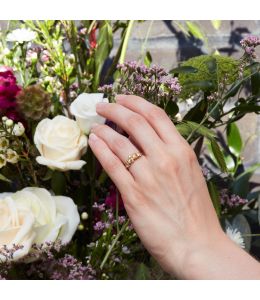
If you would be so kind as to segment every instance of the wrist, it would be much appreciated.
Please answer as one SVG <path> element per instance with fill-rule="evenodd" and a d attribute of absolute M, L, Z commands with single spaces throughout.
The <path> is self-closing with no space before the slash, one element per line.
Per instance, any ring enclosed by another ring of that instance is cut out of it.
<path fill-rule="evenodd" d="M 260 279 L 260 266 L 258 262 L 236 244 L 227 237 L 225 233 L 221 230 L 218 234 L 212 235 L 213 239 L 209 239 L 202 243 L 192 246 L 186 254 L 182 269 L 179 272 L 178 277 L 182 279 Z"/>

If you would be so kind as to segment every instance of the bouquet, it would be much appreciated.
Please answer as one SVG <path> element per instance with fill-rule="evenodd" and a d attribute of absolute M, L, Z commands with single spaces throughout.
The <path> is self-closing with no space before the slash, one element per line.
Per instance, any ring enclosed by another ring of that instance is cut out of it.
<path fill-rule="evenodd" d="M 240 41 L 245 53 L 237 60 L 217 54 L 198 56 L 184 62 L 174 69 L 167 71 L 146 61 L 146 65 L 140 62 L 123 62 L 125 45 L 128 41 L 132 21 L 121 22 L 101 21 L 25 21 L 1 33 L 0 52 L 0 211 L 0 279 L 153 279 L 170 278 L 158 265 L 141 244 L 127 215 L 121 196 L 88 147 L 88 137 L 92 125 L 105 123 L 117 130 L 116 125 L 96 114 L 95 105 L 100 102 L 113 102 L 116 94 L 133 94 L 141 96 L 164 109 L 181 134 L 193 147 L 201 164 L 213 203 L 224 229 L 230 237 L 249 252 L 253 244 L 257 250 L 257 241 L 252 238 L 258 231 L 257 207 L 258 192 L 256 186 L 249 181 L 258 164 L 245 169 L 242 158 L 243 142 L 236 122 L 249 112 L 258 113 L 260 79 L 259 66 L 255 54 L 255 47 L 260 44 L 259 38 L 250 36 Z M 107 63 L 113 44 L 113 32 L 121 30 L 121 44 L 109 67 Z M 221 136 L 215 128 L 226 126 L 226 137 Z"/>

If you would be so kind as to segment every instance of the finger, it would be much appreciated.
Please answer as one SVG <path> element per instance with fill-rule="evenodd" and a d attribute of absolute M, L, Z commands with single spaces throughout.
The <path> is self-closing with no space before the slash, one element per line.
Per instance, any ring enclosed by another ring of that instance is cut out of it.
<path fill-rule="evenodd" d="M 114 103 L 106 103 L 98 103 L 96 107 L 97 113 L 108 119 L 112 121 L 122 128 L 126 132 L 128 133 L 131 138 L 133 138 L 136 143 L 143 153 L 148 154 L 153 153 L 160 148 L 162 143 L 160 139 L 154 130 L 142 116 L 121 105 Z"/>
<path fill-rule="evenodd" d="M 89 145 L 96 157 L 99 161 L 104 169 L 115 184 L 118 188 L 121 194 L 124 195 L 128 193 L 132 186 L 134 182 L 134 180 L 131 174 L 125 167 L 118 157 L 110 150 L 107 144 L 93 133 L 91 133 L 89 137 Z"/>
<path fill-rule="evenodd" d="M 118 95 L 116 98 L 116 102 L 121 105 L 143 116 L 146 120 L 153 128 L 161 139 L 166 143 L 175 143 L 179 142 L 181 137 L 179 133 L 172 122 L 167 115 L 164 110 L 153 104 L 138 96 L 132 95 Z"/>
<path fill-rule="evenodd" d="M 137 147 L 132 144 L 128 138 L 120 134 L 108 126 L 106 125 L 97 125 L 93 127 L 91 131 L 104 141 L 117 157 L 124 163 L 125 163 L 129 155 L 140 152 Z M 129 170 L 135 179 L 139 179 L 143 177 L 143 169 L 145 166 L 146 159 L 143 155 L 142 157 L 138 159 L 130 166 Z"/>

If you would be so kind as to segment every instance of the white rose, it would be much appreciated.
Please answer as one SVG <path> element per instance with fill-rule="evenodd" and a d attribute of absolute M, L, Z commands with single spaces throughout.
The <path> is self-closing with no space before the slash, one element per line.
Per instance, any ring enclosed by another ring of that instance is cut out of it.
<path fill-rule="evenodd" d="M 64 196 L 53 196 L 46 190 L 42 188 L 37 188 L 29 187 L 15 193 L 4 193 L 0 194 L 0 248 L 5 244 L 9 249 L 13 247 L 13 244 L 22 246 L 22 248 L 14 252 L 13 260 L 17 260 L 27 255 L 30 251 L 33 244 L 43 244 L 47 242 L 54 242 L 59 240 L 64 244 L 68 243 L 71 239 L 76 230 L 80 220 L 77 208 L 72 199 Z M 7 259 L 0 253 L 0 261 L 4 261 Z"/>
<path fill-rule="evenodd" d="M 87 138 L 80 129 L 75 121 L 63 116 L 57 116 L 53 119 L 44 119 L 37 125 L 34 137 L 34 142 L 41 155 L 36 158 L 38 163 L 49 167 L 52 169 L 56 169 L 61 171 L 74 170 L 79 170 L 86 162 L 79 158 L 86 152 L 87 146 Z"/>
<path fill-rule="evenodd" d="M 106 119 L 96 113 L 96 104 L 100 102 L 104 102 L 108 103 L 108 99 L 107 98 L 103 98 L 103 94 L 101 93 L 94 93 L 90 94 L 86 93 L 83 93 L 78 96 L 72 103 L 70 107 L 71 115 L 72 113 L 75 117 L 78 124 L 81 129 L 85 134 L 89 134 L 91 127 L 93 123 L 104 124 Z"/>

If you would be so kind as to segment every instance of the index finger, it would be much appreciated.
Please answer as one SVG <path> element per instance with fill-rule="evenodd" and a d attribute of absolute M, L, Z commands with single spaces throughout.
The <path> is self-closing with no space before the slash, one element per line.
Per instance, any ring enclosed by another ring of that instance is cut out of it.
<path fill-rule="evenodd" d="M 162 140 L 166 143 L 173 143 L 180 142 L 181 136 L 170 119 L 167 115 L 164 110 L 144 99 L 138 96 L 132 95 L 116 95 L 116 102 L 143 116 L 147 121 L 153 128 Z"/>

